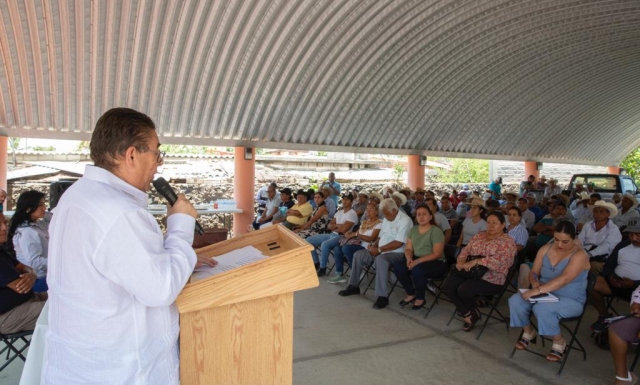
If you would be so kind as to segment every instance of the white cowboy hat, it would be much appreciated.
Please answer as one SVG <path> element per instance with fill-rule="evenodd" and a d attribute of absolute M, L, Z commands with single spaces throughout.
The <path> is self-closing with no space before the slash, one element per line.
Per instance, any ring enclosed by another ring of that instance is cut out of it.
<path fill-rule="evenodd" d="M 633 207 L 634 209 L 637 208 L 639 203 L 637 199 L 634 195 L 630 194 L 626 194 L 622 196 L 623 199 L 626 198 L 632 201 L 633 203 Z"/>
<path fill-rule="evenodd" d="M 593 208 L 594 209 L 598 207 L 600 207 L 604 208 L 608 210 L 610 214 L 610 218 L 612 218 L 617 215 L 618 211 L 616 206 L 612 203 L 603 201 L 604 200 L 599 200 L 594 203 Z"/>
<path fill-rule="evenodd" d="M 402 193 L 398 192 L 394 192 L 392 195 L 392 197 L 395 197 L 399 199 L 401 203 L 401 205 L 402 207 L 405 203 L 406 205 L 407 200 L 406 196 Z"/>

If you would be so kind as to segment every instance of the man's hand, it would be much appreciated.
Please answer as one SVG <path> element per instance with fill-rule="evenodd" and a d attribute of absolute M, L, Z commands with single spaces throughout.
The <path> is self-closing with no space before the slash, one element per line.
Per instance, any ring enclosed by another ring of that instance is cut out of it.
<path fill-rule="evenodd" d="M 621 282 L 620 278 L 614 275 L 610 276 L 608 278 L 609 283 L 614 287 L 619 288 L 621 288 Z"/>
<path fill-rule="evenodd" d="M 167 211 L 167 215 L 169 216 L 176 213 L 181 213 L 186 214 L 195 218 L 197 217 L 197 211 L 193 206 L 186 198 L 184 194 L 180 193 L 176 201 L 173 206 L 169 206 Z"/>
<path fill-rule="evenodd" d="M 211 267 L 215 267 L 218 263 L 216 260 L 210 257 L 201 256 L 197 256 L 197 264 L 196 262 L 195 268 L 206 267 L 204 266 Z"/>
<path fill-rule="evenodd" d="M 29 273 L 24 273 L 20 275 L 19 280 L 16 286 L 16 292 L 20 294 L 28 293 L 32 288 L 34 284 L 37 277 L 34 272 L 27 272 Z"/>

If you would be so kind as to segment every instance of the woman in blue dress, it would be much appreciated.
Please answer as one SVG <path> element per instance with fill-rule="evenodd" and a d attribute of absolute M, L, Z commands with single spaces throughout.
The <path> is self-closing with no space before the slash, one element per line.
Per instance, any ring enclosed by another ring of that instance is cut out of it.
<path fill-rule="evenodd" d="M 561 221 L 555 228 L 553 241 L 539 250 L 529 275 L 532 288 L 522 293 L 516 293 L 509 300 L 509 306 L 511 318 L 510 327 L 523 327 L 524 332 L 521 338 L 516 344 L 516 349 L 523 350 L 528 348 L 529 343 L 536 343 L 536 332 L 530 322 L 530 313 L 533 312 L 538 322 L 538 330 L 541 335 L 551 337 L 553 341 L 551 351 L 546 357 L 548 361 L 557 362 L 561 360 L 565 352 L 566 342 L 561 333 L 559 319 L 578 316 L 582 313 L 584 304 L 587 298 L 586 292 L 588 272 L 590 268 L 588 256 L 579 244 L 575 242 L 576 232 L 575 226 L 570 221 Z M 560 299 L 556 302 L 544 302 L 530 303 L 529 298 L 546 293 L 551 293 Z"/>

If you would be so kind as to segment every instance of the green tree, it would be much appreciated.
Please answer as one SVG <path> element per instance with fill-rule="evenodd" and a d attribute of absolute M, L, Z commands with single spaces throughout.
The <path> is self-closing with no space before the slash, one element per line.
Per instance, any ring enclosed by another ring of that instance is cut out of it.
<path fill-rule="evenodd" d="M 485 183 L 489 178 L 489 160 L 473 159 L 460 159 L 456 158 L 451 160 L 450 164 L 451 166 L 450 170 L 442 169 L 438 170 L 436 174 L 431 177 L 434 182 L 447 183 Z"/>
<path fill-rule="evenodd" d="M 636 185 L 640 185 L 640 147 L 635 149 L 635 150 L 628 154 L 626 158 L 620 163 L 620 167 L 625 169 L 628 175 L 629 175 L 636 181 Z"/>
<path fill-rule="evenodd" d="M 14 166 L 15 167 L 17 167 L 17 165 L 16 150 L 19 149 L 21 138 L 17 138 L 11 137 L 7 140 L 9 141 L 9 145 L 12 151 L 12 158 Z"/>
<path fill-rule="evenodd" d="M 86 150 L 87 151 L 91 150 L 90 149 L 90 145 L 89 141 L 80 141 L 77 146 L 76 149 L 76 151 L 81 152 Z"/>

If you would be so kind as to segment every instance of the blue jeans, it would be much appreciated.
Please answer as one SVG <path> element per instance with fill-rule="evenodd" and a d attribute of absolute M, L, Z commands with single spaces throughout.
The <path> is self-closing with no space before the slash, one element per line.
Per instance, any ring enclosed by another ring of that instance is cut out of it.
<path fill-rule="evenodd" d="M 349 265 L 350 266 L 352 266 L 354 254 L 358 251 L 364 249 L 362 246 L 358 245 L 346 245 L 342 246 L 342 253 L 346 258 Z M 336 263 L 337 265 L 340 261 L 340 266 L 342 263 L 343 257 L 342 259 L 341 257 L 339 262 L 336 258 Z"/>
<path fill-rule="evenodd" d="M 46 282 L 46 278 L 47 277 L 37 278 L 33 285 L 32 290 L 35 292 L 47 292 L 48 290 L 48 286 Z"/>
<path fill-rule="evenodd" d="M 311 236 L 306 239 L 312 246 L 320 246 L 322 257 L 320 261 L 315 248 L 311 252 L 314 263 L 319 263 L 320 268 L 326 268 L 331 250 L 333 250 L 335 260 L 338 261 L 338 260 L 342 261 L 342 251 L 339 245 L 340 235 L 333 233 L 329 234 L 320 234 Z M 336 269 L 337 273 L 341 274 L 343 269 L 342 264 L 336 263 Z"/>

